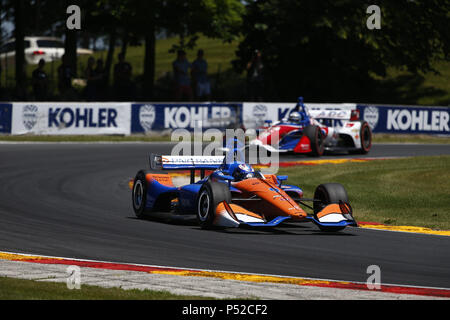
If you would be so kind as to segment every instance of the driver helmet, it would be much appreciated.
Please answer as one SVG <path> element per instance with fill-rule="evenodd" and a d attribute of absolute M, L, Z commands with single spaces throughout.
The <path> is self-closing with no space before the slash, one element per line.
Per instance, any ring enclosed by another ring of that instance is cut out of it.
<path fill-rule="evenodd" d="M 301 121 L 301 116 L 299 112 L 292 112 L 289 117 L 289 121 L 291 122 L 298 123 Z"/>
<path fill-rule="evenodd" d="M 235 179 L 235 181 L 241 181 L 247 179 L 252 178 L 255 176 L 255 172 L 253 168 L 249 165 L 245 164 L 240 164 L 235 170 L 233 174 L 233 176 Z"/>

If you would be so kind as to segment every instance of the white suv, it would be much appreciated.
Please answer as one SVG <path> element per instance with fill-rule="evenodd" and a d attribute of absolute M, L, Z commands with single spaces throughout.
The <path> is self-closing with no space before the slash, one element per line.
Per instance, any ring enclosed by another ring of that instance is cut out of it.
<path fill-rule="evenodd" d="M 65 51 L 64 47 L 64 43 L 61 39 L 52 37 L 25 37 L 25 58 L 27 64 L 35 65 L 38 64 L 40 59 L 43 59 L 47 62 L 55 61 L 61 58 Z M 0 47 L 0 57 L 3 66 L 5 59 L 8 64 L 15 64 L 15 39 L 11 39 Z M 89 55 L 94 54 L 92 50 L 79 48 L 77 51 L 78 56 L 84 54 Z"/>

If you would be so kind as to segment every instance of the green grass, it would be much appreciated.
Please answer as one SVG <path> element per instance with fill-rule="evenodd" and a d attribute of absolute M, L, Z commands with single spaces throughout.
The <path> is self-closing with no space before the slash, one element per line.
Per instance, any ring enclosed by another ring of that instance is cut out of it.
<path fill-rule="evenodd" d="M 200 297 L 196 296 L 189 296 L 175 295 L 168 292 L 144 290 L 125 290 L 118 288 L 103 288 L 94 286 L 82 285 L 80 290 L 69 290 L 65 283 L 56 283 L 17 279 L 0 277 L 0 300 L 211 300 L 211 298 Z"/>
<path fill-rule="evenodd" d="M 450 137 L 438 136 L 427 135 L 421 134 L 416 135 L 400 134 L 382 134 L 378 133 L 373 135 L 373 143 L 407 143 L 430 144 L 450 144 Z"/>
<path fill-rule="evenodd" d="M 219 71 L 223 72 L 232 68 L 231 61 L 236 59 L 235 52 L 237 50 L 238 40 L 231 43 L 225 43 L 221 40 L 211 39 L 201 36 L 197 42 L 197 48 L 190 50 L 186 50 L 187 55 L 187 59 L 191 62 L 195 60 L 198 49 L 205 49 L 205 58 L 208 62 L 210 75 L 215 76 Z M 176 53 L 168 53 L 173 45 L 178 43 L 178 38 L 165 39 L 157 40 L 156 49 L 155 67 L 156 65 L 155 75 L 156 79 L 164 77 L 168 72 L 172 72 L 172 64 L 176 57 Z M 144 70 L 144 45 L 137 47 L 128 47 L 126 60 L 133 66 L 133 73 L 135 77 L 142 74 Z M 101 58 L 106 60 L 106 51 L 101 51 L 94 54 L 95 58 Z M 82 57 L 79 62 L 82 71 L 87 63 L 87 57 Z M 114 63 L 118 62 L 116 57 L 121 48 L 117 48 L 114 58 Z"/>
<path fill-rule="evenodd" d="M 343 184 L 348 191 L 350 203 L 354 210 L 355 218 L 360 221 L 370 221 L 394 225 L 406 225 L 426 227 L 450 231 L 450 156 L 441 156 L 437 157 L 420 157 L 404 159 L 384 160 L 361 163 L 351 163 L 298 167 L 281 169 L 279 173 L 289 175 L 289 184 L 302 186 L 307 198 L 313 197 L 315 188 L 322 183 L 330 183 L 334 182 Z"/>
<path fill-rule="evenodd" d="M 380 81 L 378 88 L 374 88 L 375 94 L 372 103 L 408 104 L 430 106 L 450 106 L 450 61 L 437 61 L 431 64 L 440 73 L 428 72 L 425 74 L 420 72 L 414 74 L 403 69 L 397 68 L 388 68 L 386 78 L 373 77 Z"/>

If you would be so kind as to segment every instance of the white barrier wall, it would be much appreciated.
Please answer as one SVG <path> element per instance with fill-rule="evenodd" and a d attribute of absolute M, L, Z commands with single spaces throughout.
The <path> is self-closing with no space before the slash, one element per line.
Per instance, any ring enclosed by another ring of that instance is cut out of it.
<path fill-rule="evenodd" d="M 113 134 L 130 135 L 131 112 L 129 103 L 14 103 L 13 107 L 12 124 L 11 133 L 14 135 L 31 134 L 44 135 L 104 135 Z"/>
<path fill-rule="evenodd" d="M 149 103 L 87 103 L 83 102 L 65 103 L 17 103 L 0 103 L 0 134 L 21 135 L 25 134 L 48 135 L 129 135 L 133 133 L 144 133 L 159 132 L 181 128 L 191 130 L 201 121 L 203 128 L 220 128 L 239 127 L 242 123 L 246 129 L 253 129 L 262 126 L 268 120 L 274 122 L 285 119 L 297 103 L 161 103 L 157 104 Z M 324 104 L 304 103 L 312 116 L 320 117 L 323 112 L 332 112 L 343 113 L 347 119 L 349 110 L 359 109 L 361 116 L 361 120 L 367 121 L 375 133 L 427 134 L 450 135 L 450 107 L 394 106 L 361 105 L 351 104 Z"/>

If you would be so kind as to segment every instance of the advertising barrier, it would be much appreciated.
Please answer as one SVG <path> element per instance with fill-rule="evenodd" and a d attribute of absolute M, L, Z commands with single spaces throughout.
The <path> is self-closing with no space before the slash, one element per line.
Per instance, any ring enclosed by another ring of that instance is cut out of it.
<path fill-rule="evenodd" d="M 404 106 L 380 106 L 349 104 L 327 104 L 305 103 L 305 105 L 312 116 L 320 117 L 323 112 L 328 112 L 340 110 L 345 113 L 349 110 L 357 109 L 360 110 L 361 120 L 367 121 L 371 127 L 374 133 L 426 134 L 445 135 L 450 135 L 449 125 L 450 115 L 450 108 L 446 107 L 426 107 Z M 254 129 L 262 126 L 267 121 L 276 122 L 288 117 L 291 110 L 295 107 L 295 103 L 243 103 L 243 123 L 246 128 Z"/>
<path fill-rule="evenodd" d="M 130 135 L 130 128 L 131 116 L 129 103 L 13 103 L 12 128 L 12 135 L 19 135 L 26 134 L 49 135 L 106 135 L 111 134 Z"/>
<path fill-rule="evenodd" d="M 4 104 L 0 103 L 0 134 L 10 134 L 11 132 L 12 109 L 12 104 Z"/>
<path fill-rule="evenodd" d="M 416 107 L 394 106 L 380 106 L 358 105 L 361 115 L 361 119 L 367 121 L 375 133 L 417 134 L 427 134 L 450 135 L 449 123 L 450 117 L 450 108 L 446 107 Z"/>
<path fill-rule="evenodd" d="M 47 135 L 108 135 L 112 134 L 123 135 L 170 131 L 177 129 L 193 130 L 200 127 L 204 129 L 215 128 L 223 130 L 229 128 L 240 128 L 253 129 L 263 126 L 266 121 L 276 122 L 289 116 L 291 110 L 295 107 L 296 103 L 137 103 L 29 103 L 0 103 L 0 133 L 18 135 L 28 134 Z M 446 107 L 384 106 L 348 104 L 325 104 L 305 103 L 306 107 L 312 116 L 319 117 L 325 113 L 333 113 L 338 117 L 340 113 L 347 118 L 350 110 L 358 109 L 362 120 L 367 121 L 375 133 L 425 134 L 450 135 L 450 108 Z"/>
<path fill-rule="evenodd" d="M 132 111 L 131 122 L 131 133 L 145 133 L 155 131 L 161 131 L 179 129 L 183 129 L 192 130 L 200 127 L 204 129 L 212 128 L 225 129 L 238 127 L 242 122 L 241 112 L 242 104 L 236 103 L 213 103 L 191 104 L 157 104 L 148 103 L 144 104 L 133 104 L 131 107 Z"/>

